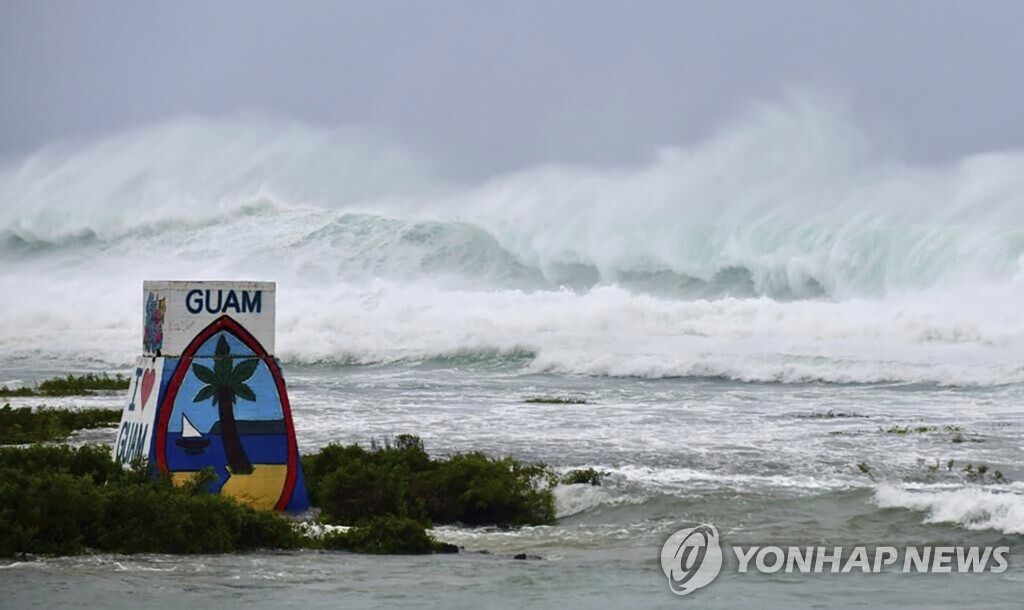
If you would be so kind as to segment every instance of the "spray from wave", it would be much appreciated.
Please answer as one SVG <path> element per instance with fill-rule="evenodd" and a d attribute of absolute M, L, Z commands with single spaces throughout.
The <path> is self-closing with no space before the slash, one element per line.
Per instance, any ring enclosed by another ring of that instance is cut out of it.
<path fill-rule="evenodd" d="M 908 382 L 966 385 L 1022 383 L 1024 283 L 1024 152 L 977 155 L 938 167 L 906 164 L 890 156 L 835 106 L 812 97 L 794 96 L 783 104 L 758 106 L 696 146 L 663 148 L 645 165 L 617 167 L 542 166 L 464 186 L 444 180 L 425 161 L 366 129 L 326 130 L 266 118 L 184 119 L 123 133 L 96 142 L 58 145 L 0 169 L 0 288 L 7 297 L 0 324 L 0 345 L 6 358 L 99 358 L 114 365 L 126 362 L 137 352 L 140 283 L 145 278 L 264 278 L 280 282 L 280 345 L 283 358 L 306 362 L 367 363 L 459 356 L 488 358 L 512 356 L 529 372 L 637 376 L 713 376 L 747 381 Z"/>
<path fill-rule="evenodd" d="M 991 529 L 1007 534 L 1024 534 L 1024 497 L 1018 491 L 994 491 L 977 488 L 970 488 L 942 491 L 910 491 L 891 486 L 880 486 L 875 493 L 874 502 L 881 508 L 901 508 L 926 513 L 925 523 L 952 523 L 970 530 L 982 530 Z"/>

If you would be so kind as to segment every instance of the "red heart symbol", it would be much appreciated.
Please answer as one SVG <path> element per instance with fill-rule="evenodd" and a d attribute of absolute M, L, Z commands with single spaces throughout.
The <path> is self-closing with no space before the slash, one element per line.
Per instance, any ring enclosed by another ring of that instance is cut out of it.
<path fill-rule="evenodd" d="M 155 369 L 147 369 L 143 375 L 141 381 L 141 408 L 144 409 L 152 392 L 155 381 Z"/>

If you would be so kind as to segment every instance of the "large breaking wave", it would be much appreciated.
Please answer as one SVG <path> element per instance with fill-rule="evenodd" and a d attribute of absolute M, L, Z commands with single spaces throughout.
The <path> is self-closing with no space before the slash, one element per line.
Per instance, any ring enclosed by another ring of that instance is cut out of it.
<path fill-rule="evenodd" d="M 632 376 L 708 376 L 750 381 L 905 382 L 982 385 L 1024 382 L 1024 321 L 1024 152 L 982 154 L 931 167 L 900 162 L 830 104 L 798 95 L 782 104 L 757 107 L 693 147 L 659 149 L 646 164 L 615 167 L 541 166 L 470 184 L 444 179 L 444 172 L 378 134 L 360 129 L 328 130 L 269 118 L 181 119 L 89 142 L 64 143 L 0 167 L 0 288 L 4 295 L 0 348 L 4 358 L 62 357 L 122 364 L 138 352 L 140 283 L 145 278 L 253 278 L 279 281 L 280 354 L 291 361 L 359 363 L 446 358 L 511 358 L 527 371 Z"/>

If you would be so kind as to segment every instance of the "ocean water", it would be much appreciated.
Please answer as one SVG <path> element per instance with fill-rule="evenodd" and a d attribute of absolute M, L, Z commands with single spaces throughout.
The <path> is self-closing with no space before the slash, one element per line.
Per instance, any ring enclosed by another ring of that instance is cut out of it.
<path fill-rule="evenodd" d="M 645 165 L 628 167 L 543 166 L 468 185 L 447 180 L 420 158 L 357 130 L 327 130 L 260 118 L 177 120 L 95 140 L 60 144 L 0 167 L 0 384 L 25 383 L 64 371 L 126 370 L 141 349 L 142 279 L 252 279 L 278 282 L 278 352 L 289 387 L 301 451 L 413 432 L 436 454 L 475 450 L 550 464 L 560 470 L 592 466 L 608 473 L 603 486 L 558 486 L 556 524 L 509 531 L 445 526 L 434 534 L 466 549 L 457 556 L 404 558 L 306 552 L 193 557 L 101 556 L 0 563 L 0 605 L 5 607 L 374 606 L 453 606 L 738 607 L 1010 606 L 1024 591 L 1024 178 L 1024 153 L 999 151 L 933 167 L 904 164 L 843 118 L 811 103 L 795 102 L 750 113 L 693 147 L 662 149 Z M 1000 574 L 739 574 L 729 562 L 712 585 L 680 600 L 670 593 L 658 559 L 661 546 L 673 531 L 703 523 L 715 524 L 725 545 L 836 546 L 1009 546 L 1011 567 Z M 85 408 L 120 405 L 117 395 L 48 402 Z M 580 398 L 584 404 L 525 403 L 543 395 Z M 983 482 L 963 470 L 968 464 L 990 468 Z M 82 439 L 109 442 L 113 435 L 100 430 Z"/>

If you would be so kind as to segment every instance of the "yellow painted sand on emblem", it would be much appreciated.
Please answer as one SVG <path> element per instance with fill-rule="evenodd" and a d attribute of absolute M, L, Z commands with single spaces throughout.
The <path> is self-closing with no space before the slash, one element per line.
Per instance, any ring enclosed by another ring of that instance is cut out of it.
<path fill-rule="evenodd" d="M 174 471 L 170 473 L 172 481 L 175 486 L 181 486 L 188 483 L 199 474 L 199 472 L 193 471 Z"/>
<path fill-rule="evenodd" d="M 274 509 L 283 489 L 287 475 L 287 465 L 267 465 L 255 464 L 251 474 L 244 475 L 232 474 L 221 489 L 220 494 L 232 497 L 238 501 L 257 509 L 268 510 Z M 193 471 L 176 471 L 170 473 L 175 486 L 184 485 L 200 473 Z"/>
<path fill-rule="evenodd" d="M 288 469 L 286 465 L 281 464 L 267 465 L 255 464 L 251 474 L 244 475 L 232 474 L 222 488 L 220 493 L 234 498 L 239 501 L 258 509 L 269 510 L 273 509 L 280 497 L 285 484 Z"/>

